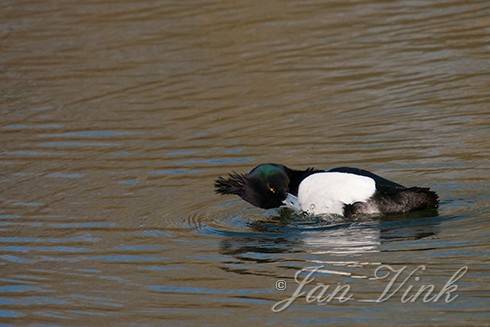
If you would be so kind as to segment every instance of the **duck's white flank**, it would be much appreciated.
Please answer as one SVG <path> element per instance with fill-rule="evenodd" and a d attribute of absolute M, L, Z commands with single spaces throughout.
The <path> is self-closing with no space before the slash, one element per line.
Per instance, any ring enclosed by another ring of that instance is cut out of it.
<path fill-rule="evenodd" d="M 375 193 L 376 189 L 375 182 L 372 178 L 349 173 L 329 172 L 322 172 L 313 174 L 304 179 L 299 185 L 298 196 L 299 208 L 311 214 L 332 214 L 343 215 L 344 204 L 351 204 L 358 201 L 363 202 L 367 200 Z"/>

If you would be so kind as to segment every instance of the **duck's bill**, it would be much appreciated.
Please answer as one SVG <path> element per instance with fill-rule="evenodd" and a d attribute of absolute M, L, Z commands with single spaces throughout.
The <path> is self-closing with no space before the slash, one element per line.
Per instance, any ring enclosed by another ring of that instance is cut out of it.
<path fill-rule="evenodd" d="M 287 199 L 283 200 L 283 204 L 287 207 L 297 211 L 301 211 L 301 208 L 297 197 L 289 193 L 288 193 L 286 198 Z"/>

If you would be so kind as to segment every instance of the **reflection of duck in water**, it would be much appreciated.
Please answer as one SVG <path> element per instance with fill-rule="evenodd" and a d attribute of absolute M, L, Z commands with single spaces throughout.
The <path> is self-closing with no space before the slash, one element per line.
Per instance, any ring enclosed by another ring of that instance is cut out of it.
<path fill-rule="evenodd" d="M 406 187 L 381 177 L 373 173 L 361 169 L 345 167 L 335 168 L 328 171 L 317 170 L 312 168 L 304 170 L 294 170 L 279 164 L 260 164 L 247 174 L 232 173 L 228 178 L 219 177 L 215 183 L 216 192 L 222 194 L 235 194 L 255 206 L 266 209 L 279 207 L 285 205 L 312 214 L 334 214 L 346 217 L 353 217 L 365 214 L 387 214 L 404 213 L 422 209 L 437 208 L 438 204 L 438 195 L 428 188 L 416 187 Z"/>
<path fill-rule="evenodd" d="M 383 244 L 387 245 L 392 242 L 421 239 L 433 236 L 437 233 L 439 220 L 426 219 L 420 220 L 414 225 L 414 218 L 418 215 L 412 214 L 401 219 L 391 220 L 369 220 L 362 223 L 341 223 L 312 218 L 292 217 L 281 212 L 281 216 L 275 216 L 262 220 L 256 220 L 248 224 L 250 232 L 226 232 L 227 237 L 221 241 L 221 253 L 233 256 L 243 261 L 264 262 L 282 261 L 288 253 L 296 253 L 293 257 L 297 257 L 298 253 L 307 253 L 313 255 L 326 255 L 330 254 L 337 256 L 383 251 Z M 314 257 L 319 260 L 329 257 Z M 427 218 L 431 216 L 423 216 Z"/>

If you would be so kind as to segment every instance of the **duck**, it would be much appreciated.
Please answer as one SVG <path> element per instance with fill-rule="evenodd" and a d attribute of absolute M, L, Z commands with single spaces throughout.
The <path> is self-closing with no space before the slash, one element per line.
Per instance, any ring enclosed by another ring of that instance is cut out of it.
<path fill-rule="evenodd" d="M 215 181 L 214 185 L 216 194 L 229 195 L 236 195 L 254 206 L 264 209 L 287 207 L 300 212 L 313 215 L 336 215 L 348 218 L 358 217 L 364 215 L 384 215 L 405 213 L 424 209 L 437 208 L 439 204 L 439 196 L 428 187 L 407 187 L 377 175 L 367 170 L 350 167 L 339 167 L 327 170 L 320 170 L 315 168 L 299 169 L 293 169 L 281 164 L 271 163 L 264 163 L 257 166 L 247 173 L 232 172 L 225 177 L 218 177 Z"/>

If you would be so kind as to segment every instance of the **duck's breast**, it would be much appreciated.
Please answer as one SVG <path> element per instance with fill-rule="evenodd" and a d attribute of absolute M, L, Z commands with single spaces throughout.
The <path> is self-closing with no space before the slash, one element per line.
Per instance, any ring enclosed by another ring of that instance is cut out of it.
<path fill-rule="evenodd" d="M 360 201 L 363 202 L 370 198 L 375 193 L 376 189 L 375 181 L 372 178 L 349 173 L 329 172 L 323 172 L 310 175 L 300 183 L 298 191 L 298 200 L 302 210 L 312 214 L 334 214 L 343 215 L 344 205 Z"/>

